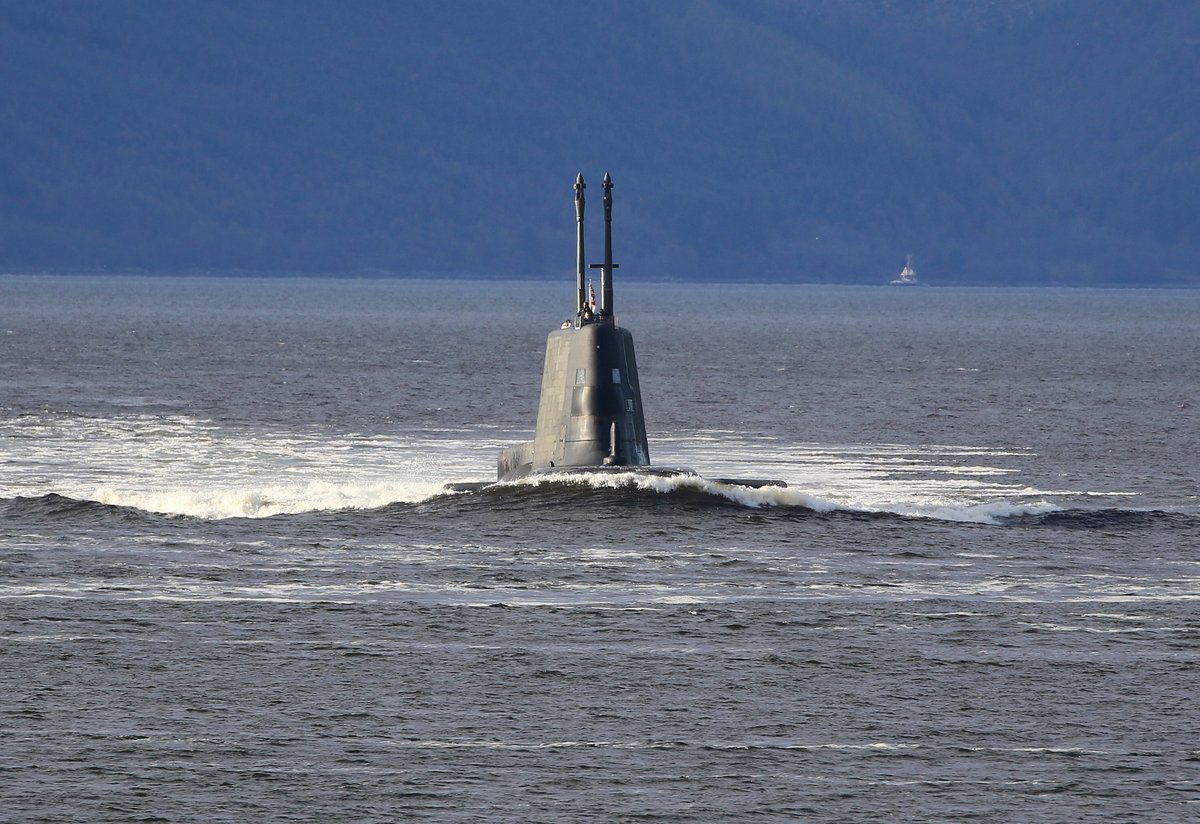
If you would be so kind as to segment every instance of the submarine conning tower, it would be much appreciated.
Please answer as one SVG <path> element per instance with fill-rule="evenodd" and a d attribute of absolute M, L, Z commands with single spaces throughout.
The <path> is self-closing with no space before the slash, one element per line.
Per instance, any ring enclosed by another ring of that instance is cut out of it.
<path fill-rule="evenodd" d="M 632 334 L 616 324 L 613 300 L 613 270 L 619 267 L 612 261 L 612 178 L 606 173 L 603 180 L 604 230 L 604 262 L 590 267 L 600 270 L 600 300 L 597 305 L 595 291 L 585 284 L 584 214 L 586 185 L 581 172 L 574 183 L 577 231 L 575 315 L 548 335 L 534 440 L 501 451 L 498 460 L 498 480 L 512 480 L 532 473 L 571 468 L 649 466 L 649 456 Z"/>

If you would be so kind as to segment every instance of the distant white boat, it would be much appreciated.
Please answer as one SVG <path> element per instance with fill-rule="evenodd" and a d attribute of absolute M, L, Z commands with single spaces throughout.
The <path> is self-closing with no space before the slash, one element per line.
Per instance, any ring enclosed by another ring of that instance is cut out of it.
<path fill-rule="evenodd" d="M 911 255 L 906 255 L 906 263 L 896 279 L 890 280 L 890 285 L 904 286 L 907 285 L 920 285 L 917 279 L 917 274 L 915 268 L 912 264 L 912 259 Z"/>

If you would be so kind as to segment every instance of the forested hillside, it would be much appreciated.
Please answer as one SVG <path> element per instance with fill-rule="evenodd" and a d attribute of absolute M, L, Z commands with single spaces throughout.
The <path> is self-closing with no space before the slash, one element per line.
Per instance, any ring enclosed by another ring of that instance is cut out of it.
<path fill-rule="evenodd" d="M 574 270 L 572 183 L 577 170 L 588 176 L 594 229 L 599 229 L 599 180 L 607 169 L 616 181 L 616 244 L 623 277 L 878 282 L 890 278 L 910 252 L 929 283 L 1200 283 L 1200 3 L 1183 0 L 909 0 L 714 0 L 496 3 L 473 0 L 416 3 L 279 0 L 112 0 L 89 2 L 0 0 L 0 267 L 176 271 L 387 272 L 407 274 L 544 277 Z"/>

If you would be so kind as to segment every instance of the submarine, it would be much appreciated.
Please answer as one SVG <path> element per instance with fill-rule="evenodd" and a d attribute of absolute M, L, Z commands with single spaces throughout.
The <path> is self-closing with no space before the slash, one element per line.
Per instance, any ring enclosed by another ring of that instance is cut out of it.
<path fill-rule="evenodd" d="M 447 491 L 460 492 L 479 490 L 493 484 L 541 475 L 632 473 L 662 477 L 699 476 L 691 469 L 659 467 L 651 465 L 633 337 L 629 330 L 617 324 L 614 305 L 613 273 L 620 265 L 613 262 L 612 234 L 613 182 L 608 172 L 603 176 L 604 250 L 603 263 L 585 264 L 585 181 L 580 171 L 574 185 L 576 224 L 576 271 L 574 315 L 548 334 L 534 438 L 498 452 L 496 482 L 467 482 L 446 484 Z M 787 487 L 784 481 L 760 479 L 712 478 L 715 483 L 754 488 L 768 486 Z M 600 299 L 585 277 L 588 268 L 600 270 Z"/>

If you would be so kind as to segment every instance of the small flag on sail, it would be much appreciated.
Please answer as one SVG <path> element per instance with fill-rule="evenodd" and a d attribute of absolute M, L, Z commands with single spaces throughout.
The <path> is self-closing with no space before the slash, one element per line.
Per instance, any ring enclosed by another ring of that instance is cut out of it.
<path fill-rule="evenodd" d="M 596 297 L 593 285 L 589 281 L 589 292 L 590 294 L 589 303 L 594 312 L 596 306 Z"/>

